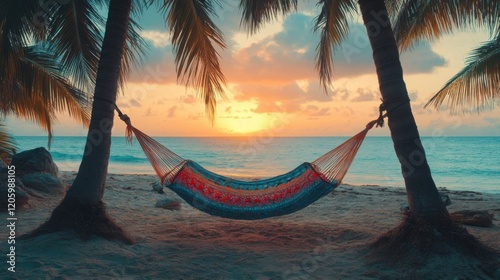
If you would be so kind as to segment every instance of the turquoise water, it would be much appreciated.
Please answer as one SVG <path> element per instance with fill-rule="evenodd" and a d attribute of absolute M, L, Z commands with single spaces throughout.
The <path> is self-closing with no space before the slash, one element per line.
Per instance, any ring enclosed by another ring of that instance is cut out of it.
<path fill-rule="evenodd" d="M 306 161 L 312 161 L 347 139 L 347 137 L 297 137 L 277 138 L 239 137 L 209 138 L 178 138 L 156 137 L 157 140 L 184 158 L 193 160 L 210 170 L 224 175 L 250 177 L 269 177 L 285 173 Z M 445 187 L 449 189 L 500 193 L 500 137 L 423 137 L 422 141 L 426 150 L 434 179 L 438 187 Z M 389 137 L 367 137 L 343 182 L 356 185 L 404 186 L 399 164 L 393 150 L 392 142 Z M 128 145 L 123 137 L 113 137 L 109 173 L 154 173 L 139 145 L 135 140 L 132 146 Z M 85 142 L 85 137 L 54 137 L 51 149 L 51 154 L 61 170 L 70 171 L 78 170 Z M 15 137 L 20 151 L 46 145 L 46 137 L 33 136 Z"/>

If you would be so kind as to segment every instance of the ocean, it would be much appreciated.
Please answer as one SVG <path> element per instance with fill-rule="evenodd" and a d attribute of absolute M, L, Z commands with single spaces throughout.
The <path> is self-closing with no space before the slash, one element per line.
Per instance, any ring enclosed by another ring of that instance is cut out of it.
<path fill-rule="evenodd" d="M 195 161 L 211 171 L 229 176 L 260 178 L 276 176 L 287 172 L 304 162 L 311 162 L 344 141 L 349 137 L 276 137 L 272 138 L 260 137 L 183 138 L 155 137 L 155 139 L 182 157 Z M 463 190 L 493 193 L 500 193 L 500 137 L 421 137 L 436 185 L 454 190 Z M 374 185 L 394 187 L 405 187 L 400 171 L 400 166 L 394 152 L 390 137 L 367 137 L 362 145 L 343 182 L 347 184 L 360 186 L 367 185 Z M 132 145 L 127 144 L 124 137 L 113 137 L 109 173 L 130 173 L 153 174 L 154 172 L 135 138 Z M 54 137 L 50 151 L 54 160 L 62 171 L 77 171 L 82 156 L 85 140 L 83 136 L 68 137 Z M 47 147 L 47 138 L 40 136 L 19 136 L 15 138 L 19 151 L 40 147 Z"/>

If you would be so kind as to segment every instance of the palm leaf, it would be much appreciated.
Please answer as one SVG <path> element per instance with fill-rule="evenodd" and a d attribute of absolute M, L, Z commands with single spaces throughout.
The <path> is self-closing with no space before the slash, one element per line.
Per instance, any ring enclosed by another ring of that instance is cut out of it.
<path fill-rule="evenodd" d="M 2 88 L 0 111 L 3 115 L 12 114 L 19 118 L 31 121 L 35 123 L 48 132 L 48 144 L 50 147 L 50 142 L 52 138 L 52 124 L 56 119 L 56 115 L 54 109 L 49 106 L 46 101 L 39 96 L 34 94 L 32 95 L 27 94 L 23 87 L 16 81 L 15 85 L 9 89 Z"/>
<path fill-rule="evenodd" d="M 7 131 L 5 126 L 1 123 L 0 124 L 0 160 L 5 161 L 3 162 L 8 162 L 16 148 L 14 139 L 12 137 Z"/>
<path fill-rule="evenodd" d="M 120 86 L 123 92 L 126 79 L 132 68 L 143 65 L 143 59 L 146 54 L 147 45 L 144 39 L 140 35 L 137 31 L 141 29 L 138 23 L 134 20 L 130 18 L 129 24 L 129 28 L 127 34 L 126 43 L 123 57 L 121 63 L 121 67 L 119 81 Z"/>
<path fill-rule="evenodd" d="M 109 5 L 109 0 L 72 0 L 62 5 L 55 11 L 50 23 L 50 33 L 47 39 L 51 42 L 51 46 L 50 50 L 55 52 L 60 59 L 64 70 L 74 81 L 77 87 L 92 93 L 97 73 L 103 36 L 101 29 L 105 24 L 105 19 L 98 13 L 97 8 Z M 145 42 L 135 30 L 141 27 L 133 20 L 131 20 L 127 37 L 127 43 L 122 64 L 119 83 L 123 90 L 123 88 L 127 75 L 134 65 L 140 65 L 145 52 L 146 46 Z M 139 15 L 141 10 L 147 3 L 143 0 L 134 2 L 135 15 Z"/>
<path fill-rule="evenodd" d="M 439 38 L 441 35 L 450 33 L 455 29 L 462 30 L 469 27 L 478 27 L 485 26 L 490 29 L 492 34 L 497 27 L 500 16 L 500 1 L 482 0 L 471 1 L 461 0 L 428 1 L 418 0 L 408 0 L 401 4 L 399 12 L 394 20 L 394 31 L 397 43 L 402 50 L 406 49 L 411 47 L 421 39 L 430 40 Z"/>
<path fill-rule="evenodd" d="M 425 106 L 432 106 L 437 109 L 446 101 L 450 110 L 454 113 L 459 111 L 464 112 L 470 111 L 470 108 L 477 112 L 493 108 L 495 104 L 498 104 L 500 100 L 500 36 L 483 44 L 479 47 L 472 51 L 466 61 L 466 66 L 458 73 L 434 96 L 430 100 Z"/>
<path fill-rule="evenodd" d="M 162 8 L 166 14 L 166 20 L 172 34 L 172 42 L 174 47 L 177 76 L 178 80 L 186 84 L 197 88 L 206 106 L 206 111 L 211 120 L 213 120 L 215 112 L 217 94 L 223 95 L 223 86 L 225 83 L 225 78 L 221 70 L 219 60 L 219 56 L 213 44 L 225 49 L 225 44 L 223 38 L 222 33 L 210 18 L 210 15 L 214 15 L 213 1 L 201 0 L 165 0 Z"/>
<path fill-rule="evenodd" d="M 240 7 L 242 10 L 242 19 L 241 23 L 250 33 L 254 33 L 265 23 L 273 20 L 277 18 L 281 15 L 285 15 L 293 9 L 297 9 L 297 0 L 240 0 Z"/>
<path fill-rule="evenodd" d="M 72 117 L 83 124 L 88 126 L 90 117 L 88 97 L 84 92 L 76 88 L 63 76 L 55 58 L 51 55 L 34 47 L 26 47 L 24 53 L 24 57 L 22 57 L 17 79 L 21 85 L 33 95 L 37 95 L 51 108 L 58 112 L 66 112 Z"/>
<path fill-rule="evenodd" d="M 96 2 L 101 5 L 107 1 L 72 0 L 60 5 L 51 18 L 48 37 L 50 44 L 50 50 L 54 52 L 60 59 L 64 70 L 74 81 L 77 87 L 92 92 L 96 78 L 101 46 L 103 38 L 100 27 L 104 25 L 104 19 L 98 12 Z"/>
<path fill-rule="evenodd" d="M 9 43 L 14 48 L 19 48 L 25 46 L 29 41 L 33 39 L 33 35 L 40 29 L 38 25 L 34 24 L 37 15 L 40 11 L 39 0 L 9 1 L 3 0 L 5 1 L 0 1 L 0 22 L 2 22 L 1 30 L 4 36 L 9 36 Z"/>
<path fill-rule="evenodd" d="M 348 19 L 356 10 L 356 2 L 353 0 L 340 0 L 336 1 L 324 0 L 320 0 L 318 4 L 321 6 L 321 13 L 316 17 L 314 30 L 316 31 L 321 30 L 320 41 L 316 49 L 317 50 L 316 61 L 316 67 L 320 75 L 320 82 L 326 93 L 331 85 L 331 78 L 333 74 L 333 51 L 336 46 L 338 46 L 347 35 L 349 30 L 349 24 Z"/>
<path fill-rule="evenodd" d="M 87 96 L 81 91 L 72 86 L 67 79 L 62 76 L 60 69 L 55 58 L 48 53 L 35 47 L 27 47 L 22 49 L 22 55 L 13 55 L 11 60 L 7 61 L 7 66 L 13 74 L 1 78 L 0 112 L 4 114 L 13 114 L 21 118 L 33 121 L 47 131 L 49 136 L 49 145 L 52 134 L 53 123 L 56 119 L 56 113 L 66 111 L 69 115 L 85 125 L 88 125 L 90 116 L 90 107 L 87 101 Z M 10 76 L 10 80 L 5 78 Z"/>
<path fill-rule="evenodd" d="M 388 14 L 391 18 L 391 22 L 395 17 L 394 16 L 398 14 L 400 10 L 402 5 L 406 0 L 385 0 L 385 3 Z"/>

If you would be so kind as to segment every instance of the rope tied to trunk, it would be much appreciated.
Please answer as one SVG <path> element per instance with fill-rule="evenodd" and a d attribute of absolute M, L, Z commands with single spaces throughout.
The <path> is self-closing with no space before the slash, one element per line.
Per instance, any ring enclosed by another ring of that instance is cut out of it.
<path fill-rule="evenodd" d="M 132 143 L 133 139 L 133 127 L 131 123 L 131 121 L 128 115 L 122 113 L 122 112 L 119 108 L 116 103 L 109 99 L 97 96 L 94 96 L 94 99 L 99 99 L 113 105 L 115 110 L 117 111 L 118 115 L 122 121 L 126 124 L 127 128 L 126 129 L 126 134 L 125 136 L 128 143 Z"/>
<path fill-rule="evenodd" d="M 379 107 L 379 117 L 376 119 L 370 122 L 366 125 L 366 130 L 370 130 L 371 129 L 375 126 L 378 127 L 383 127 L 384 123 L 384 118 L 386 118 L 388 113 L 384 113 L 384 111 L 388 111 L 387 110 L 386 106 L 383 100 L 381 99 L 382 102 Z"/>

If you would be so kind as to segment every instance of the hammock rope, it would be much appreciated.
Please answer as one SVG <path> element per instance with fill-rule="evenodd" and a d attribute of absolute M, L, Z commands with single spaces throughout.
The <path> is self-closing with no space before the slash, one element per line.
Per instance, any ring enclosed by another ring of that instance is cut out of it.
<path fill-rule="evenodd" d="M 184 159 L 160 143 L 133 126 L 128 116 L 120 111 L 115 104 L 119 116 L 127 125 L 126 137 L 128 142 L 132 144 L 133 134 L 136 137 L 162 184 L 171 189 L 192 206 L 212 215 L 235 219 L 261 219 L 276 216 L 289 214 L 304 208 L 330 192 L 340 184 L 367 134 L 369 130 L 375 126 L 383 126 L 383 120 L 386 115 L 382 113 L 385 109 L 381 104 L 379 118 L 367 124 L 365 129 L 330 151 L 310 163 L 304 163 L 288 173 L 273 178 L 256 181 L 242 181 L 222 176 L 209 171 L 192 161 Z"/>

